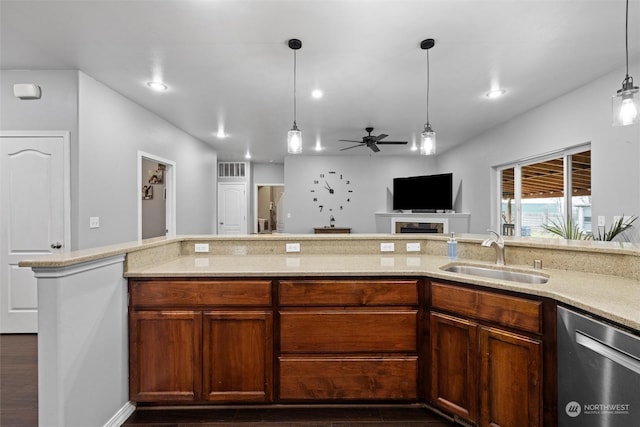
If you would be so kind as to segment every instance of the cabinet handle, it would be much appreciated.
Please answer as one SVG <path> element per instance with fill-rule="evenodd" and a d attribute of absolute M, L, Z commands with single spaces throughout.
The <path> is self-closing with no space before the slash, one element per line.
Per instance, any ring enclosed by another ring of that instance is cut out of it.
<path fill-rule="evenodd" d="M 62 248 L 62 243 L 58 242 L 54 242 L 56 243 L 53 243 L 49 246 L 53 249 L 58 249 Z"/>

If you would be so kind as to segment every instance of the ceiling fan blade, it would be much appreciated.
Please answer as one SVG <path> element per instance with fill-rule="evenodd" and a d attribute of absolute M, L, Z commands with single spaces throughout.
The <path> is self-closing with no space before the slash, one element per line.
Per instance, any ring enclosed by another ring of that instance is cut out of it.
<path fill-rule="evenodd" d="M 348 147 L 341 149 L 339 150 L 342 151 L 343 151 L 358 147 L 362 146 L 364 144 L 360 143 L 359 144 Z"/>
<path fill-rule="evenodd" d="M 380 141 L 380 140 L 385 138 L 389 135 L 382 133 L 384 134 L 381 134 L 374 138 L 378 141 Z"/>
<path fill-rule="evenodd" d="M 378 144 L 394 144 L 398 145 L 402 144 L 406 144 L 409 142 L 407 141 L 379 141 Z"/>
<path fill-rule="evenodd" d="M 337 141 L 350 142 L 354 142 L 362 144 L 364 142 L 356 140 L 351 140 L 341 139 Z"/>
<path fill-rule="evenodd" d="M 376 144 L 369 144 L 367 145 L 372 151 L 377 152 L 381 151 L 380 150 L 377 146 Z"/>

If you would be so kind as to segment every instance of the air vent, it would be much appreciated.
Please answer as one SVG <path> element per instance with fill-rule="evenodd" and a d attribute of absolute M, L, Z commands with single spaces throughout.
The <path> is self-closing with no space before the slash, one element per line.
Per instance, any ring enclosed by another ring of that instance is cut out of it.
<path fill-rule="evenodd" d="M 246 171 L 246 163 L 242 162 L 222 162 L 218 164 L 218 177 L 245 177 Z"/>

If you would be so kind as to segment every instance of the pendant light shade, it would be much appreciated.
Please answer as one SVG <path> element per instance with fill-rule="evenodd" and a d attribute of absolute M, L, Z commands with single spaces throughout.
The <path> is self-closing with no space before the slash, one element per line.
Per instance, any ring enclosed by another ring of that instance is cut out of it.
<path fill-rule="evenodd" d="M 434 155 L 436 151 L 436 133 L 432 129 L 428 122 L 425 126 L 424 130 L 421 134 L 420 155 Z"/>
<path fill-rule="evenodd" d="M 622 86 L 612 98 L 612 122 L 613 126 L 623 126 L 635 124 L 640 122 L 640 95 L 639 88 L 633 84 L 633 78 L 629 76 L 628 65 L 628 23 L 629 15 L 628 10 L 630 1 L 626 0 L 625 27 L 625 43 L 626 65 L 626 76 L 622 83 Z"/>
<path fill-rule="evenodd" d="M 615 126 L 622 126 L 631 125 L 640 122 L 640 94 L 638 86 L 633 86 L 633 79 L 628 75 L 623 82 L 622 89 L 618 90 L 616 94 L 612 98 L 612 124 Z"/>
<path fill-rule="evenodd" d="M 420 153 L 422 155 L 435 155 L 436 151 L 436 132 L 433 130 L 429 121 L 429 106 L 430 84 L 430 74 L 429 51 L 435 44 L 434 39 L 424 39 L 420 45 L 422 49 L 427 51 L 427 68 L 426 113 L 426 122 L 424 126 L 424 130 L 421 134 Z"/>
<path fill-rule="evenodd" d="M 294 56 L 294 68 L 293 91 L 293 111 L 294 115 L 292 128 L 288 131 L 287 140 L 288 154 L 298 154 L 302 152 L 302 132 L 298 129 L 296 121 L 296 74 L 297 70 L 296 63 L 296 51 L 302 47 L 302 42 L 297 39 L 289 39 L 288 44 L 289 48 L 293 50 Z"/>
<path fill-rule="evenodd" d="M 294 121 L 292 129 L 288 131 L 287 139 L 288 153 L 293 154 L 298 154 L 302 152 L 302 135 L 301 131 L 297 127 L 296 122 Z"/>

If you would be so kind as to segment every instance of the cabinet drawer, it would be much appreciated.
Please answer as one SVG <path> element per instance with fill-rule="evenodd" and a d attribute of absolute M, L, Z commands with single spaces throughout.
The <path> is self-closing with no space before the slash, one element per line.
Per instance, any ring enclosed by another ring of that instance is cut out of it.
<path fill-rule="evenodd" d="M 222 280 L 202 280 L 192 281 L 182 280 L 159 281 L 153 280 L 149 281 L 130 281 L 130 305 L 134 307 L 147 307 L 170 306 L 174 307 L 217 306 L 260 306 L 271 305 L 271 281 L 267 280 L 244 281 Z"/>
<path fill-rule="evenodd" d="M 417 348 L 416 340 L 417 310 L 390 310 L 386 311 L 356 310 L 315 310 L 311 311 L 280 311 L 280 340 L 281 352 L 302 353 L 337 353 L 360 352 L 415 352 Z"/>
<path fill-rule="evenodd" d="M 418 303 L 417 280 L 391 280 L 291 280 L 281 281 L 279 285 L 279 300 L 281 305 L 314 306 L 369 306 L 392 305 L 414 305 Z"/>
<path fill-rule="evenodd" d="M 432 307 L 438 309 L 457 313 L 467 317 L 494 322 L 501 325 L 535 333 L 542 333 L 542 302 L 494 293 L 469 289 L 457 286 L 433 282 L 431 288 Z"/>
<path fill-rule="evenodd" d="M 282 357 L 279 362 L 280 382 L 279 380 L 280 400 L 354 400 L 381 399 L 411 400 L 417 398 L 417 357 L 377 358 L 301 358 Z"/>

